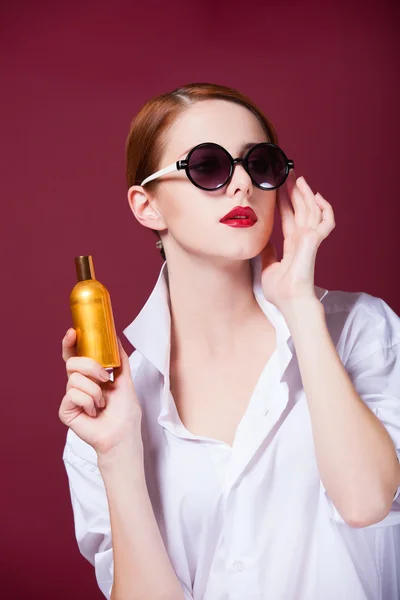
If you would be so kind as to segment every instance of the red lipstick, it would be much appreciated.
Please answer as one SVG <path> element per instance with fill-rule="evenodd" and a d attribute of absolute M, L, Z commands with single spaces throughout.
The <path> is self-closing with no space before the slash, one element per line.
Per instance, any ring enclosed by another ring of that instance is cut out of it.
<path fill-rule="evenodd" d="M 223 217 L 220 220 L 220 222 L 233 227 L 250 227 L 254 225 L 257 221 L 257 217 L 254 211 L 249 207 L 243 207 L 237 206 Z"/>

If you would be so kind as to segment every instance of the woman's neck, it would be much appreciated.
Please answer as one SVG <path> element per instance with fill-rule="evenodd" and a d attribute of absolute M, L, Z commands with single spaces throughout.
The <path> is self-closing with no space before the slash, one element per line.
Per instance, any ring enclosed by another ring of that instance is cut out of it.
<path fill-rule="evenodd" d="M 171 307 L 171 359 L 175 361 L 203 358 L 204 359 L 217 360 L 236 352 L 240 353 L 244 341 L 261 327 L 267 332 L 273 330 L 254 297 L 251 265 L 249 260 L 195 260 L 184 257 L 178 262 L 168 263 L 168 279 Z"/>

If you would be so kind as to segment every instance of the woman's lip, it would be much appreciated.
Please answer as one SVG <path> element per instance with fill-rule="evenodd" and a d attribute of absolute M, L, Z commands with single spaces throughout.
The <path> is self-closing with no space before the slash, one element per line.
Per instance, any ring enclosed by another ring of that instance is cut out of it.
<path fill-rule="evenodd" d="M 245 218 L 247 219 L 242 219 L 235 218 L 237 219 L 229 219 L 225 221 L 221 221 L 221 223 L 230 226 L 234 228 L 249 227 L 255 225 L 256 221 L 253 219 Z"/>
<path fill-rule="evenodd" d="M 240 206 L 236 206 L 219 221 L 221 222 L 225 222 L 232 219 L 236 217 L 245 217 L 254 221 L 257 221 L 257 217 L 253 209 L 249 206 L 244 207 Z"/>

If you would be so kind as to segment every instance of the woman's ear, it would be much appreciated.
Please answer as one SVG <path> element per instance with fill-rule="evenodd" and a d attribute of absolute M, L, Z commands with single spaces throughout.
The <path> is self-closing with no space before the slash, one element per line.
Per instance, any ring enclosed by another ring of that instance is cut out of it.
<path fill-rule="evenodd" d="M 155 199 L 151 197 L 149 193 L 142 186 L 134 185 L 129 188 L 127 196 L 130 207 L 134 215 L 140 224 L 151 229 L 158 230 L 166 229 L 166 225 L 162 216 L 156 206 Z"/>

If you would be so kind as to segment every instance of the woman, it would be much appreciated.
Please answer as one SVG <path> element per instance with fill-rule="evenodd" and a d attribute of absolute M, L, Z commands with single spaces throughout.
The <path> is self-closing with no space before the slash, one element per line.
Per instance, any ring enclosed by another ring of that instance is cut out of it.
<path fill-rule="evenodd" d="M 315 195 L 303 177 L 294 177 L 293 163 L 280 148 L 273 126 L 250 100 L 235 90 L 208 84 L 191 84 L 150 101 L 134 119 L 127 141 L 128 202 L 137 221 L 158 234 L 166 260 L 151 295 L 135 320 L 123 332 L 136 349 L 128 359 L 120 343 L 122 364 L 113 382 L 102 383 L 102 367 L 87 357 L 77 357 L 73 329 L 62 341 L 69 383 L 58 414 L 69 429 L 63 457 L 69 479 L 77 539 L 81 553 L 94 565 L 98 584 L 106 598 L 120 599 L 271 600 L 393 600 L 400 596 L 400 319 L 383 300 L 364 293 L 329 291 L 314 285 L 314 265 L 318 247 L 335 226 L 332 206 L 319 193 Z M 284 257 L 279 261 L 270 240 L 277 203 L 284 233 Z"/>

